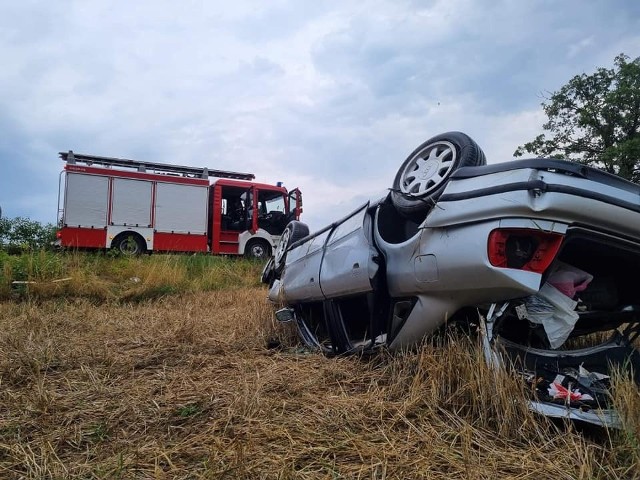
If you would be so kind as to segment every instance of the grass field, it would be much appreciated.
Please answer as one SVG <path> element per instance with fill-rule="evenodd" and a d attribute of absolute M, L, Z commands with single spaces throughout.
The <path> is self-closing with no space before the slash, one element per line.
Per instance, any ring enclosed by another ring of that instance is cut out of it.
<path fill-rule="evenodd" d="M 485 367 L 475 341 L 462 337 L 444 337 L 427 342 L 416 351 L 393 355 L 383 352 L 371 357 L 325 358 L 298 346 L 290 330 L 274 325 L 265 289 L 256 282 L 261 266 L 247 261 L 206 257 L 152 256 L 132 260 L 88 255 L 35 254 L 3 259 L 0 322 L 0 478 L 268 479 L 515 478 L 545 479 L 640 478 L 640 395 L 636 387 L 620 379 L 614 396 L 627 423 L 622 431 L 580 430 L 571 425 L 554 424 L 525 410 L 521 383 L 506 375 L 496 375 Z M 37 282 L 10 288 L 11 279 Z"/>

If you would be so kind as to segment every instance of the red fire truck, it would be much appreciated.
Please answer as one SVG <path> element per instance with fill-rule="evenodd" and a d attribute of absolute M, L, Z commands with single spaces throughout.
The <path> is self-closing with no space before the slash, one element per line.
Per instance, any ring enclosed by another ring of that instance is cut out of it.
<path fill-rule="evenodd" d="M 291 219 L 298 219 L 302 211 L 302 197 L 299 189 L 288 191 L 280 183 L 276 186 L 252 182 L 255 176 L 251 174 L 81 154 L 71 151 L 59 153 L 60 158 L 66 162 L 60 177 L 58 205 L 58 221 L 57 244 L 61 247 L 99 249 L 116 249 L 125 254 L 134 254 L 155 251 L 245 255 L 252 258 L 266 258 L 273 252 L 286 225 Z"/>

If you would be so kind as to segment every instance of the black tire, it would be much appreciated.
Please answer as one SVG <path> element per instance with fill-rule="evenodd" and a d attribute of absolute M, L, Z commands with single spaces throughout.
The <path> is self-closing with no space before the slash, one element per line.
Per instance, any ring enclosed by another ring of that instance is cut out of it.
<path fill-rule="evenodd" d="M 253 239 L 248 241 L 245 247 L 244 256 L 250 259 L 261 260 L 267 259 L 271 254 L 271 247 L 267 241 L 263 239 Z"/>
<path fill-rule="evenodd" d="M 142 237 L 138 234 L 133 232 L 123 232 L 116 236 L 110 247 L 119 253 L 126 256 L 138 256 L 146 251 L 146 243 Z"/>
<path fill-rule="evenodd" d="M 391 192 L 391 200 L 396 209 L 404 216 L 416 220 L 422 220 L 436 202 L 444 190 L 453 172 L 462 166 L 477 166 L 486 164 L 486 157 L 476 142 L 467 135 L 461 132 L 448 132 L 436 136 L 426 141 L 410 154 L 400 167 L 394 180 Z"/>
<path fill-rule="evenodd" d="M 290 246 L 291 245 L 301 239 L 309 235 L 309 229 L 307 225 L 299 221 L 293 220 L 287 224 L 282 234 L 277 248 L 274 254 L 274 265 L 276 274 L 280 274 L 283 269 L 285 264 L 287 252 Z"/>
<path fill-rule="evenodd" d="M 270 286 L 275 277 L 274 258 L 272 255 L 269 259 L 263 268 L 261 276 L 261 282 Z"/>

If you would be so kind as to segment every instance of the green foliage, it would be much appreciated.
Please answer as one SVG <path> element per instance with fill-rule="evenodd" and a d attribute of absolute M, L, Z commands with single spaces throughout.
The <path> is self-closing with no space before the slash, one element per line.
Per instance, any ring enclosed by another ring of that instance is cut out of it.
<path fill-rule="evenodd" d="M 60 253 L 41 251 L 27 252 L 20 255 L 9 255 L 3 252 L 0 253 L 0 275 L 9 277 L 13 280 L 25 281 L 30 280 L 35 281 L 59 278 L 64 272 L 65 268 L 63 262 L 63 258 Z"/>
<path fill-rule="evenodd" d="M 13 253 L 29 250 L 34 250 L 50 248 L 51 244 L 55 239 L 56 229 L 54 224 L 43 224 L 39 222 L 22 217 L 16 217 L 14 218 L 0 218 L 0 248 Z"/>
<path fill-rule="evenodd" d="M 621 54 L 615 58 L 613 69 L 598 68 L 592 75 L 582 74 L 574 77 L 558 91 L 551 94 L 541 105 L 548 119 L 542 128 L 547 132 L 540 135 L 530 142 L 518 147 L 513 155 L 521 156 L 527 153 L 540 156 L 562 158 L 597 167 L 635 182 L 640 182 L 640 57 L 630 61 L 628 56 Z"/>
<path fill-rule="evenodd" d="M 104 423 L 99 423 L 94 425 L 90 432 L 90 436 L 95 442 L 101 441 L 105 441 L 109 439 L 108 428 Z"/>
<path fill-rule="evenodd" d="M 144 301 L 177 294 L 200 291 L 211 291 L 258 286 L 262 264 L 242 258 L 235 258 L 207 255 L 167 255 L 157 254 L 139 257 L 121 256 L 115 257 L 99 252 L 48 251 L 44 250 L 26 251 L 18 255 L 12 255 L 0 249 L 0 299 L 13 297 L 20 298 L 84 297 L 96 300 Z M 29 283 L 12 284 L 16 281 Z"/>
<path fill-rule="evenodd" d="M 188 404 L 183 406 L 182 406 L 177 409 L 178 416 L 185 418 L 192 417 L 197 415 L 201 413 L 201 409 L 199 405 L 195 404 Z"/>

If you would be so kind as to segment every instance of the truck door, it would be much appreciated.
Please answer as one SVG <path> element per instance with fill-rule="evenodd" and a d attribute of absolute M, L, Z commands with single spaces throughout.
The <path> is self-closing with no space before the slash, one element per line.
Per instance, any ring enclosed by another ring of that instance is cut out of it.
<path fill-rule="evenodd" d="M 226 254 L 239 254 L 240 233 L 250 230 L 253 216 L 253 196 L 250 189 L 243 186 L 221 185 L 216 185 L 216 189 L 220 188 L 220 193 L 213 196 L 219 199 L 220 203 L 216 200 L 212 207 L 216 210 L 213 216 L 213 228 L 215 229 L 219 225 L 219 230 L 213 232 L 212 239 L 212 252 Z M 219 214 L 219 223 L 216 218 Z"/>
<path fill-rule="evenodd" d="M 289 192 L 289 220 L 299 220 L 301 214 L 303 210 L 302 205 L 302 193 L 297 187 Z"/>
<path fill-rule="evenodd" d="M 274 189 L 260 188 L 257 195 L 258 201 L 258 227 L 273 236 L 278 236 L 282 234 L 288 221 L 287 212 L 287 200 L 286 193 L 281 189 Z"/>

